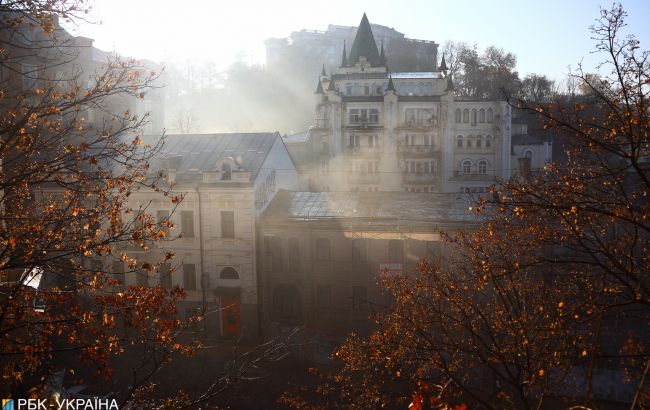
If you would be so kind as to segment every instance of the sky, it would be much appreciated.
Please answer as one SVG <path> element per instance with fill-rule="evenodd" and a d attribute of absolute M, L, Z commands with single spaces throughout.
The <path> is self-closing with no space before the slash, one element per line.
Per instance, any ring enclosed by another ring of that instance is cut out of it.
<path fill-rule="evenodd" d="M 357 26 L 364 11 L 371 22 L 391 27 L 411 38 L 436 41 L 442 45 L 448 40 L 461 41 L 476 45 L 481 49 L 493 45 L 517 55 L 517 66 L 521 77 L 529 73 L 545 74 L 555 79 L 564 79 L 570 65 L 574 70 L 581 61 L 587 71 L 592 71 L 599 59 L 591 53 L 595 44 L 588 29 L 599 15 L 599 6 L 611 7 L 611 1 L 585 0 L 546 0 L 542 1 L 502 0 L 485 1 L 477 0 L 450 1 L 446 0 L 372 0 L 368 1 L 330 0 L 320 2 L 293 0 L 260 1 L 256 0 L 223 2 L 219 0 L 96 0 L 90 19 L 97 24 L 85 24 L 71 28 L 74 33 L 94 38 L 96 47 L 131 57 L 148 59 L 161 63 L 179 65 L 212 62 L 219 68 L 225 68 L 235 61 L 264 64 L 264 40 L 271 37 L 282 38 L 302 29 L 325 30 L 329 24 Z M 622 0 L 622 4 L 628 13 L 626 33 L 633 33 L 641 42 L 641 49 L 650 49 L 650 0 Z"/>

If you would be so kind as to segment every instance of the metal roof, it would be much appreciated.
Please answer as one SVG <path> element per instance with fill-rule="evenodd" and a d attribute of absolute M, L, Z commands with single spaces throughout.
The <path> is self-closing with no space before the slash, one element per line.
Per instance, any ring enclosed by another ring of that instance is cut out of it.
<path fill-rule="evenodd" d="M 189 134 L 169 135 L 165 136 L 165 143 L 161 151 L 155 159 L 151 161 L 151 172 L 157 172 L 160 168 L 162 158 L 178 158 L 176 169 L 177 174 L 213 171 L 217 161 L 223 158 L 231 157 L 238 161 L 242 169 L 250 172 L 254 181 L 279 134 L 277 133 L 228 133 L 226 134 Z M 151 137 L 147 137 L 144 142 L 151 143 Z"/>

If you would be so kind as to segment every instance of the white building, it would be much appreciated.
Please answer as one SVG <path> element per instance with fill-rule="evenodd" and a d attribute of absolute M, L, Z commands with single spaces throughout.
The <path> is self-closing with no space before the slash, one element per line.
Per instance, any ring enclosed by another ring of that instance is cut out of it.
<path fill-rule="evenodd" d="M 203 306 L 213 310 L 222 308 L 206 318 L 206 332 L 213 335 L 257 335 L 257 309 L 256 220 L 279 189 L 295 190 L 298 186 L 298 176 L 282 140 L 277 133 L 237 134 L 173 135 L 167 137 L 160 159 L 152 163 L 152 173 L 162 172 L 168 182 L 173 183 L 174 195 L 185 195 L 174 212 L 170 199 L 152 191 L 139 191 L 131 194 L 129 206 L 134 209 L 144 209 L 161 220 L 169 217 L 177 228 L 169 233 L 168 239 L 156 244 L 154 249 L 144 252 L 134 247 L 129 256 L 144 260 L 160 261 L 166 251 L 176 254 L 169 267 L 175 267 L 169 276 L 166 268 L 147 277 L 134 274 L 126 274 L 126 285 L 141 285 L 170 287 L 177 285 L 184 287 L 188 296 L 182 307 L 188 313 Z"/>
<path fill-rule="evenodd" d="M 483 192 L 496 181 L 509 179 L 520 167 L 540 167 L 550 159 L 550 148 L 533 138 L 523 139 L 524 148 L 513 145 L 511 123 L 511 107 L 504 101 L 461 101 L 454 97 L 452 78 L 448 77 L 444 57 L 437 70 L 428 72 L 390 72 L 383 47 L 378 49 L 368 19 L 364 14 L 349 54 L 343 49 L 340 67 L 328 76 L 324 71 L 317 85 L 316 124 L 306 134 L 286 138 L 287 145 L 301 172 L 308 175 L 310 190 L 357 191 L 459 192 Z M 527 156 L 531 160 L 518 161 L 520 156 Z"/>

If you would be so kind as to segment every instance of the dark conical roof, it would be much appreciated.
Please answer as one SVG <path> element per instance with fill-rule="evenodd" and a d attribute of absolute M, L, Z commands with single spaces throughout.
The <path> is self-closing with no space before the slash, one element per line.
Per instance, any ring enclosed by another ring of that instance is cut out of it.
<path fill-rule="evenodd" d="M 347 67 L 348 65 L 347 57 L 345 39 L 344 41 L 344 45 L 342 55 L 341 67 Z"/>
<path fill-rule="evenodd" d="M 323 64 L 321 75 L 322 76 L 324 77 L 327 76 L 325 68 L 325 65 Z"/>
<path fill-rule="evenodd" d="M 443 54 L 441 62 L 439 69 L 439 71 L 441 71 L 443 72 L 447 71 L 447 66 L 445 60 L 444 54 Z"/>
<path fill-rule="evenodd" d="M 384 44 L 383 39 L 381 45 L 380 58 L 381 64 L 386 64 L 387 60 L 386 59 L 384 47 Z"/>
<path fill-rule="evenodd" d="M 374 37 L 366 14 L 364 13 L 361 21 L 348 58 L 348 63 L 351 65 L 356 64 L 361 56 L 365 57 L 368 62 L 373 66 L 378 66 L 382 65 L 380 57 Z"/>
<path fill-rule="evenodd" d="M 317 87 L 315 93 L 316 94 L 323 94 L 323 89 L 321 80 L 319 78 Z"/>
<path fill-rule="evenodd" d="M 392 78 L 392 74 L 389 74 L 389 79 L 386 91 L 395 91 L 394 83 L 393 82 Z"/>

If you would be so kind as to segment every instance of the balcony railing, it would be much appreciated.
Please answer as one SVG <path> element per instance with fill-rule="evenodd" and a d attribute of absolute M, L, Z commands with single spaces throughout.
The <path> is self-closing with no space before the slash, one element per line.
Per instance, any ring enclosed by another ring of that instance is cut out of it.
<path fill-rule="evenodd" d="M 421 172 L 423 173 L 403 173 L 403 182 L 411 184 L 433 184 L 436 179 L 436 175 L 432 173 L 427 173 Z"/>
<path fill-rule="evenodd" d="M 380 154 L 383 150 L 382 146 L 378 145 L 370 146 L 360 146 L 362 145 L 357 146 L 345 145 L 345 153 L 353 155 L 373 155 Z"/>
<path fill-rule="evenodd" d="M 403 127 L 408 128 L 429 128 L 437 125 L 437 119 L 433 118 L 429 119 L 413 119 L 407 120 L 403 123 Z"/>
<path fill-rule="evenodd" d="M 433 154 L 435 151 L 435 147 L 432 145 L 399 145 L 398 148 L 398 152 L 404 154 Z"/>
<path fill-rule="evenodd" d="M 357 172 L 349 173 L 347 177 L 348 183 L 355 184 L 379 184 L 379 173 L 369 173 Z"/>
<path fill-rule="evenodd" d="M 465 173 L 462 171 L 454 171 L 454 177 L 455 179 L 464 180 L 490 180 L 494 179 L 494 176 L 490 173 L 481 173 L 475 172 Z"/>

